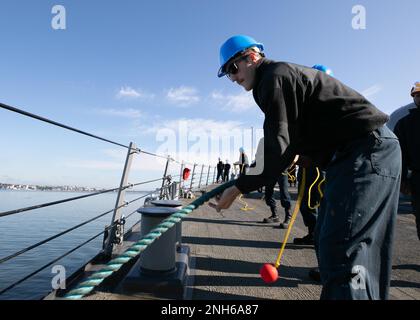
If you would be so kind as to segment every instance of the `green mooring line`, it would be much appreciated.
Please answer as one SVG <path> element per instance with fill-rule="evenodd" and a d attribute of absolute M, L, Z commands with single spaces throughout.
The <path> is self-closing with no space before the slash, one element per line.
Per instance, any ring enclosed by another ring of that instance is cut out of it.
<path fill-rule="evenodd" d="M 85 296 L 90 293 L 106 279 L 121 268 L 126 263 L 137 256 L 163 234 L 190 213 L 218 194 L 223 192 L 226 189 L 234 185 L 235 181 L 234 179 L 204 194 L 189 205 L 187 205 L 164 220 L 152 230 L 129 248 L 123 253 L 117 257 L 109 261 L 104 268 L 94 273 L 84 281 L 80 283 L 66 294 L 65 294 L 64 299 L 74 300 L 81 299 Z"/>

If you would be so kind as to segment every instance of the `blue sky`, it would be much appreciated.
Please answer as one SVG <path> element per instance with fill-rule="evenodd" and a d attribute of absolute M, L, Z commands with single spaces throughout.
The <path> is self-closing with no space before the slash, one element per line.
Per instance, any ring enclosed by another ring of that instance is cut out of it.
<path fill-rule="evenodd" d="M 195 160 L 194 136 L 186 145 L 186 150 L 180 150 L 179 122 L 186 124 L 189 132 L 230 132 L 237 129 L 262 128 L 263 117 L 250 95 L 226 79 L 217 78 L 219 46 L 231 35 L 246 33 L 264 44 L 268 58 L 308 65 L 320 63 L 328 65 L 340 80 L 364 94 L 380 109 L 389 114 L 397 108 L 410 102 L 409 90 L 413 83 L 420 80 L 420 44 L 418 40 L 419 0 L 385 1 L 311 0 L 291 1 L 209 1 L 205 0 L 107 1 L 42 1 L 1 0 L 0 5 L 0 42 L 2 46 L 0 64 L 0 102 L 11 105 L 124 144 L 134 141 L 143 150 L 161 153 L 167 151 L 179 159 L 189 154 L 189 161 L 216 161 L 219 154 L 224 159 L 237 160 L 236 147 L 227 152 L 213 149 L 207 159 L 202 149 Z M 114 186 L 119 183 L 125 153 L 124 149 L 41 123 L 0 109 L 0 125 L 2 132 L 0 160 L 0 182 L 60 184 L 73 184 L 93 186 Z M 160 177 L 164 164 L 142 155 L 136 160 L 130 182 Z M 53 5 L 63 5 L 66 10 L 66 30 L 54 30 L 51 26 Z M 366 10 L 366 30 L 352 29 L 352 7 L 362 5 Z M 175 143 L 164 135 L 172 130 L 176 135 Z M 175 172 L 180 169 L 175 165 L 170 169 Z"/>

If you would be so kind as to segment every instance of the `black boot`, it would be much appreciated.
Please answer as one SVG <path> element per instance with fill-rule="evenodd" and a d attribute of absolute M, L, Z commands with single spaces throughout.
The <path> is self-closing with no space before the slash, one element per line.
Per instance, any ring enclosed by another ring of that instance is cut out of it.
<path fill-rule="evenodd" d="M 290 226 L 289 225 L 291 219 L 291 215 L 289 210 L 286 210 L 285 213 L 285 218 L 284 222 L 280 224 L 280 228 L 282 229 L 286 229 Z"/>
<path fill-rule="evenodd" d="M 295 238 L 293 241 L 294 244 L 303 245 L 314 245 L 314 238 L 313 233 L 309 233 L 309 234 L 301 238 Z"/>
<path fill-rule="evenodd" d="M 309 271 L 309 277 L 313 280 L 317 282 L 321 282 L 320 272 L 319 268 L 314 268 Z"/>
<path fill-rule="evenodd" d="M 278 216 L 270 216 L 269 218 L 265 218 L 263 219 L 263 223 L 270 223 L 279 222 L 280 220 Z"/>
<path fill-rule="evenodd" d="M 272 214 L 269 218 L 265 218 L 263 219 L 263 223 L 268 223 L 279 222 L 280 220 L 278 214 L 277 209 L 275 206 L 270 208 L 272 213 Z"/>

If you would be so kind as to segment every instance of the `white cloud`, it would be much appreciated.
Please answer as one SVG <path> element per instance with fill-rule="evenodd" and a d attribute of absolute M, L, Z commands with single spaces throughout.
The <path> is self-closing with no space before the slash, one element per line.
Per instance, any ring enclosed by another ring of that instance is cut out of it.
<path fill-rule="evenodd" d="M 157 148 L 154 152 L 161 155 L 168 154 L 178 161 L 183 161 L 208 164 L 216 161 L 218 157 L 233 159 L 237 157 L 239 147 L 246 145 L 248 150 L 251 150 L 251 127 L 245 127 L 240 121 L 217 121 L 209 119 L 198 118 L 192 119 L 181 118 L 181 119 L 162 121 L 149 128 L 144 128 L 149 134 L 153 134 Z"/>
<path fill-rule="evenodd" d="M 252 94 L 249 92 L 245 92 L 235 95 L 225 95 L 220 92 L 212 92 L 211 97 L 217 104 L 222 105 L 223 110 L 228 110 L 234 113 L 240 113 L 251 109 L 256 107 Z"/>
<path fill-rule="evenodd" d="M 200 97 L 199 97 L 196 89 L 192 87 L 181 86 L 181 87 L 169 89 L 167 93 L 167 99 L 171 102 L 175 104 L 180 106 L 185 107 L 198 102 L 200 101 Z"/>
<path fill-rule="evenodd" d="M 181 118 L 177 119 L 158 121 L 143 128 L 142 137 L 145 133 L 146 128 L 153 136 L 148 139 L 148 145 L 155 146 L 144 149 L 146 151 L 163 156 L 169 155 L 179 162 L 184 161 L 188 162 L 190 167 L 192 163 L 200 164 L 200 171 L 203 163 L 206 167 L 204 173 L 208 169 L 208 165 L 215 165 L 218 157 L 232 161 L 237 161 L 239 155 L 238 148 L 244 146 L 250 157 L 257 145 L 258 138 L 254 144 L 254 150 L 251 147 L 251 128 L 238 121 L 218 121 L 210 119 L 198 118 L 191 119 Z M 122 171 L 127 153 L 124 148 L 108 148 L 100 150 L 100 157 L 88 159 L 69 159 L 64 165 L 69 168 L 86 169 L 108 173 Z M 164 168 L 167 160 L 147 154 L 141 153 L 135 155 L 131 170 L 137 173 L 133 176 L 139 176 L 139 171 L 142 179 L 151 172 L 158 178 Z M 171 170 L 179 171 L 179 164 L 171 163 Z M 137 147 L 142 148 L 141 142 Z M 259 136 L 254 127 L 257 138 Z"/>
<path fill-rule="evenodd" d="M 135 119 L 142 117 L 143 115 L 140 111 L 132 108 L 128 108 L 130 109 L 119 110 L 113 109 L 105 109 L 99 110 L 99 113 L 106 115 L 115 117 L 119 117 Z"/>
<path fill-rule="evenodd" d="M 378 84 L 376 84 L 366 89 L 361 92 L 363 96 L 365 96 L 367 98 L 371 98 L 375 95 L 381 91 L 382 91 L 382 87 Z"/>
<path fill-rule="evenodd" d="M 122 87 L 119 91 L 117 95 L 117 98 L 137 98 L 141 96 L 141 94 L 132 88 L 130 87 Z"/>
<path fill-rule="evenodd" d="M 143 91 L 138 89 L 136 90 L 129 86 L 124 86 L 126 87 L 121 87 L 119 91 L 116 96 L 117 99 L 132 99 L 145 98 L 150 99 L 154 98 L 154 94 L 149 94 Z"/>
<path fill-rule="evenodd" d="M 231 130 L 241 128 L 242 123 L 238 121 L 217 121 L 209 119 L 195 118 L 191 119 L 183 118 L 171 120 L 162 121 L 151 126 L 147 128 L 147 133 L 155 133 L 162 129 L 168 129 L 172 130 L 177 131 L 182 127 L 186 128 L 189 131 L 197 131 L 197 130 L 209 132 L 210 131 L 214 131 L 219 133 L 230 132 Z"/>

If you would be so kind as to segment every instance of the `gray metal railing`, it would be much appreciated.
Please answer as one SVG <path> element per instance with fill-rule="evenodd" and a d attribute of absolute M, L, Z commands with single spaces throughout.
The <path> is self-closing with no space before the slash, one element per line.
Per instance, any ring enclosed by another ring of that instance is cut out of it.
<path fill-rule="evenodd" d="M 98 136 L 22 110 L 5 104 L 0 103 L 0 108 L 13 112 L 41 121 L 96 139 L 110 143 L 127 149 L 127 154 L 119 188 L 108 189 L 84 195 L 36 205 L 28 207 L 11 210 L 0 213 L 0 218 L 59 204 L 78 200 L 106 193 L 118 191 L 114 208 L 57 234 L 2 258 L 0 256 L 0 264 L 13 259 L 21 255 L 53 240 L 101 218 L 113 212 L 110 226 L 106 226 L 102 232 L 96 235 L 57 258 L 5 288 L 0 290 L 0 295 L 6 292 L 40 272 L 103 234 L 108 234 L 103 245 L 103 252 L 105 256 L 111 257 L 114 249 L 117 244 L 121 244 L 121 239 L 124 235 L 119 233 L 118 227 L 127 219 L 137 212 L 137 210 L 133 211 L 126 218 L 122 217 L 121 209 L 154 193 L 159 192 L 161 198 L 165 195 L 169 194 L 168 191 L 172 184 L 176 184 L 180 189 L 188 182 L 183 180 L 183 170 L 189 165 L 193 166 L 193 171 L 190 180 L 189 190 L 193 191 L 195 187 L 195 171 L 197 164 L 191 164 L 184 161 L 180 163 L 169 156 L 164 156 L 145 151 L 140 149 L 132 142 L 126 145 L 107 139 Z M 132 184 L 128 182 L 132 162 L 135 155 L 141 153 L 149 155 L 167 160 L 162 178 Z M 155 182 L 162 181 L 162 187 L 129 202 L 125 202 L 125 191 L 136 186 Z M 179 181 L 171 180 L 179 176 L 171 176 L 167 174 L 171 163 L 175 163 L 180 165 L 180 170 Z M 203 163 L 198 184 L 198 190 L 202 185 L 202 180 L 204 165 Z M 207 174 L 206 186 L 209 186 L 210 165 Z M 213 179 L 212 183 L 215 182 L 215 169 L 214 167 Z"/>

